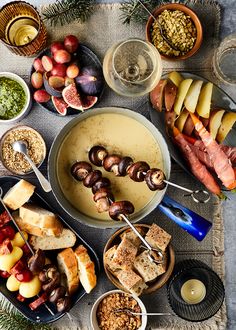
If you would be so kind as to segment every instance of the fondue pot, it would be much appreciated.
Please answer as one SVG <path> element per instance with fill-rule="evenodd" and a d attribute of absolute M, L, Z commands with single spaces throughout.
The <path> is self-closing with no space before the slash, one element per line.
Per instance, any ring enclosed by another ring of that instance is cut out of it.
<path fill-rule="evenodd" d="M 107 220 L 102 220 L 98 218 L 89 216 L 86 214 L 78 210 L 66 197 L 61 187 L 60 182 L 59 173 L 57 169 L 60 162 L 59 156 L 61 147 L 66 138 L 70 135 L 72 130 L 80 123 L 94 116 L 109 114 L 116 114 L 128 117 L 136 121 L 146 128 L 151 134 L 156 143 L 159 147 L 163 161 L 163 171 L 165 174 L 167 180 L 169 179 L 171 168 L 170 156 L 167 145 L 162 135 L 156 127 L 142 115 L 128 109 L 113 107 L 109 107 L 105 108 L 102 108 L 90 110 L 79 115 L 64 126 L 55 139 L 52 145 L 49 156 L 48 167 L 49 178 L 54 195 L 57 200 L 64 210 L 73 218 L 87 225 L 99 228 L 112 228 L 125 226 L 127 224 L 121 221 Z M 167 186 L 164 189 L 156 191 L 148 203 L 142 208 L 130 216 L 131 223 L 134 223 L 142 219 L 158 206 L 160 210 L 166 214 L 171 219 L 177 223 L 181 227 L 200 241 L 204 238 L 211 227 L 211 223 L 199 215 L 188 209 L 165 195 Z M 92 127 L 91 130 L 96 130 L 96 127 Z M 121 128 L 120 133 L 121 132 L 126 128 Z M 94 145 L 99 143 L 94 141 Z M 103 141 L 99 141 L 101 145 Z M 74 180 L 72 176 L 70 180 Z M 129 199 L 132 203 L 132 198 Z M 146 159 L 139 159 L 144 161 Z M 80 159 L 83 161 L 86 159 Z M 80 181 L 78 184 L 82 184 Z"/>

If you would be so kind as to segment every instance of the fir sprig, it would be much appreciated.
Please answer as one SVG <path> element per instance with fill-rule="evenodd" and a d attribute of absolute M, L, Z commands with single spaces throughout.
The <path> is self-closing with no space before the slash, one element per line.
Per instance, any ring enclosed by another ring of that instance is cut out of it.
<path fill-rule="evenodd" d="M 130 24 L 131 21 L 134 21 L 140 23 L 146 22 L 149 15 L 137 0 L 128 0 L 121 4 L 120 9 L 122 12 L 120 16 L 120 17 L 124 24 Z M 175 2 L 184 2 L 187 0 L 171 0 L 173 1 L 167 0 L 142 0 L 143 4 L 152 12 L 154 8 L 166 3 Z"/>
<path fill-rule="evenodd" d="M 11 303 L 7 301 L 3 298 L 1 298 L 0 301 L 0 330 L 11 330 L 15 329 L 22 330 L 49 330 L 56 329 L 54 326 L 54 328 L 48 325 L 44 325 L 33 323 L 29 321 L 21 314 L 14 307 Z"/>
<path fill-rule="evenodd" d="M 63 25 L 68 24 L 76 20 L 77 21 L 82 23 L 86 21 L 90 17 L 94 10 L 94 5 L 96 1 L 94 0 L 58 0 L 54 3 L 50 4 L 42 10 L 42 15 L 44 20 L 49 20 L 50 24 L 54 26 L 58 24 Z"/>

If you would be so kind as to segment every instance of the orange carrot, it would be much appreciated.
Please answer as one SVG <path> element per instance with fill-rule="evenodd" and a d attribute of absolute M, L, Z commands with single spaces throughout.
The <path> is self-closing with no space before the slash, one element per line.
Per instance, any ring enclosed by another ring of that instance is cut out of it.
<path fill-rule="evenodd" d="M 173 134 L 175 139 L 190 167 L 192 172 L 200 182 L 201 182 L 206 186 L 208 190 L 217 195 L 220 195 L 221 191 L 219 186 L 212 175 L 211 174 L 207 169 L 206 166 L 201 163 L 195 154 L 192 150 L 188 143 L 185 139 L 182 133 L 175 127 L 173 129 Z"/>
<path fill-rule="evenodd" d="M 190 111 L 190 115 L 193 121 L 195 128 L 199 135 L 212 162 L 212 164 L 218 177 L 222 182 L 227 189 L 232 189 L 236 188 L 236 177 L 230 161 L 218 144 L 212 137 L 203 125 L 201 121 L 192 113 Z"/>

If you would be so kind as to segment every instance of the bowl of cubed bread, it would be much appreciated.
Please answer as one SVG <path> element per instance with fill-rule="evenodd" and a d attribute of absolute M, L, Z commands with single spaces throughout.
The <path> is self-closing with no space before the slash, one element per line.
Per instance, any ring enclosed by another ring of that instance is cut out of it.
<path fill-rule="evenodd" d="M 122 228 L 115 232 L 106 243 L 103 254 L 103 263 L 106 274 L 109 279 L 117 288 L 135 295 L 138 296 L 142 294 L 146 294 L 151 293 L 162 287 L 169 279 L 173 270 L 175 261 L 175 256 L 173 248 L 170 243 L 172 236 L 156 224 L 154 222 L 152 225 L 146 224 L 139 224 L 134 226 L 153 249 L 151 253 L 156 262 L 154 262 L 150 256 L 149 250 L 145 249 L 139 237 L 128 227 Z"/>
<path fill-rule="evenodd" d="M 201 45 L 203 37 L 203 32 L 201 23 L 196 13 L 191 9 L 183 4 L 175 3 L 171 3 L 155 8 L 153 12 L 152 11 L 153 16 L 149 16 L 146 26 L 146 39 L 156 47 L 163 59 L 172 60 L 183 60 L 188 58 L 195 54 L 199 49 Z"/>

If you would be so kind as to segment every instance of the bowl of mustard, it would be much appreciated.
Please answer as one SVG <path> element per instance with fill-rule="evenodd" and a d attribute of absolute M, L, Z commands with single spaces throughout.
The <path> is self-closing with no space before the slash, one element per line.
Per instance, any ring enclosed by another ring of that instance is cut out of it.
<path fill-rule="evenodd" d="M 0 123 L 12 123 L 17 122 L 24 118 L 29 112 L 31 108 L 32 104 L 32 99 L 29 87 L 26 83 L 21 77 L 16 74 L 9 72 L 0 72 Z"/>

